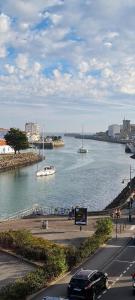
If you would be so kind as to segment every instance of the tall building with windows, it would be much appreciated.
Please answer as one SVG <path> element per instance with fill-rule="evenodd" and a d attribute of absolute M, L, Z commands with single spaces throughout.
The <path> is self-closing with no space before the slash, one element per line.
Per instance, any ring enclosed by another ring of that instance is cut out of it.
<path fill-rule="evenodd" d="M 127 120 L 125 119 L 124 118 L 122 127 L 121 132 L 121 137 L 126 139 L 130 137 L 131 131 L 131 127 L 130 120 Z"/>
<path fill-rule="evenodd" d="M 31 122 L 29 122 L 25 124 L 25 131 L 28 138 L 28 141 L 31 142 L 38 141 L 40 138 L 40 128 L 39 124 Z"/>
<path fill-rule="evenodd" d="M 108 136 L 109 136 L 114 138 L 120 134 L 120 125 L 114 124 L 112 126 L 111 124 L 108 128 Z"/>
<path fill-rule="evenodd" d="M 30 122 L 28 123 L 26 123 L 25 126 L 25 131 L 26 133 L 35 134 L 40 134 L 40 128 L 39 124 Z"/>

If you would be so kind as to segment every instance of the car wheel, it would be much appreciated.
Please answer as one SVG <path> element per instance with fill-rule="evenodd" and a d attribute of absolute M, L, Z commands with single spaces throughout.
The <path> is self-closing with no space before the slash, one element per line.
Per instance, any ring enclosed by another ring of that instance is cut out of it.
<path fill-rule="evenodd" d="M 108 279 L 106 279 L 105 285 L 105 289 L 108 289 L 109 285 Z"/>

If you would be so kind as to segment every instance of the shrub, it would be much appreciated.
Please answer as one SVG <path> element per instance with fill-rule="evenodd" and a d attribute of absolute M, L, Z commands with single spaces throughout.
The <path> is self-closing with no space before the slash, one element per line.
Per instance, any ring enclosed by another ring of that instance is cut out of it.
<path fill-rule="evenodd" d="M 96 230 L 95 234 L 99 235 L 103 234 L 101 235 L 111 235 L 113 228 L 113 224 L 111 218 L 105 218 L 97 220 L 96 226 Z"/>
<path fill-rule="evenodd" d="M 44 276 L 44 271 L 40 269 L 36 271 L 28 274 L 23 278 L 21 278 L 17 280 L 13 283 L 8 285 L 5 287 L 1 288 L 0 293 L 0 299 L 3 300 L 22 300 L 26 299 L 26 296 L 30 294 L 35 292 L 43 287 L 46 283 Z"/>

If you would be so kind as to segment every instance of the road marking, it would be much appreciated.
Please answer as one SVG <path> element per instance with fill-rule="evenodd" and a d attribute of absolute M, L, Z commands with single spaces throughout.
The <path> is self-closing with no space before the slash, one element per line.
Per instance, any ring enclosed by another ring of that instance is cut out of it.
<path fill-rule="evenodd" d="M 96 298 L 99 299 L 103 296 L 101 295 L 100 295 Z"/>
<path fill-rule="evenodd" d="M 123 274 L 125 274 L 127 270 L 125 270 L 124 269 Z"/>
<path fill-rule="evenodd" d="M 135 229 L 135 225 L 132 225 L 130 228 L 130 230 L 134 230 Z"/>
<path fill-rule="evenodd" d="M 126 270 L 129 270 L 130 266 L 129 268 L 128 266 Z"/>
<path fill-rule="evenodd" d="M 134 262 L 124 260 L 120 260 L 118 259 L 113 261 L 123 263 L 129 263 L 129 264 Z"/>

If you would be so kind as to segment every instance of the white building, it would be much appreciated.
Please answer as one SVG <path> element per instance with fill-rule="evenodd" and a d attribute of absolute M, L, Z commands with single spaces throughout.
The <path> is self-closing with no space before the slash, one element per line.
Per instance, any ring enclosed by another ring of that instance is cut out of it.
<path fill-rule="evenodd" d="M 111 137 L 115 138 L 119 133 L 120 135 L 120 125 L 114 124 L 112 126 L 111 124 L 108 128 L 108 136 Z"/>
<path fill-rule="evenodd" d="M 14 152 L 13 148 L 6 144 L 5 140 L 4 139 L 0 139 L 0 154 L 13 154 Z"/>
<path fill-rule="evenodd" d="M 26 123 L 25 126 L 25 131 L 28 138 L 29 143 L 30 142 L 34 142 L 39 140 L 40 138 L 40 126 L 36 123 L 28 122 L 30 123 Z"/>

